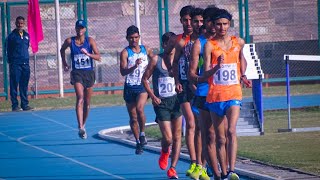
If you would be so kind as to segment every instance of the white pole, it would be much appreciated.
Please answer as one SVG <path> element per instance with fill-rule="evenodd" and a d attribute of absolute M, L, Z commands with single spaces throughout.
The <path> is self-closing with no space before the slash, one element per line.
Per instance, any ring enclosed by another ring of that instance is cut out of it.
<path fill-rule="evenodd" d="M 59 86 L 60 97 L 64 97 L 63 84 L 63 75 L 62 66 L 62 62 L 60 54 L 61 41 L 60 24 L 59 4 L 59 0 L 55 0 L 55 13 L 56 25 L 56 29 L 57 47 L 57 51 L 58 67 Z"/>
<path fill-rule="evenodd" d="M 141 35 L 140 20 L 140 15 L 139 4 L 139 0 L 135 0 L 134 2 L 135 14 L 135 23 L 136 27 L 138 27 L 140 35 Z M 141 38 L 140 36 L 139 44 L 141 44 Z"/>

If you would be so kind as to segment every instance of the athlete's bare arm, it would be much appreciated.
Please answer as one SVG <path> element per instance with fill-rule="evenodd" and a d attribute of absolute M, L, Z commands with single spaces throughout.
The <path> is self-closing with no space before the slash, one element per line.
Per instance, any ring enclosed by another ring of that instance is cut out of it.
<path fill-rule="evenodd" d="M 245 74 L 245 73 L 247 66 L 247 62 L 243 54 L 243 48 L 245 44 L 245 41 L 243 39 L 239 38 L 238 39 L 239 45 L 241 46 L 241 50 L 239 55 L 240 57 L 239 56 L 240 62 L 240 66 L 241 80 L 245 85 L 248 88 L 252 87 L 252 85 L 251 81 L 248 80 Z"/>
<path fill-rule="evenodd" d="M 182 91 L 182 87 L 178 87 L 181 85 L 179 79 L 179 61 L 181 54 L 182 56 L 182 52 L 185 42 L 184 38 L 183 40 L 182 38 L 175 46 L 175 51 L 173 63 L 172 68 L 173 73 L 175 81 L 176 87 L 179 92 Z"/>
<path fill-rule="evenodd" d="M 147 46 L 145 46 L 147 53 L 147 55 L 149 59 L 150 61 L 155 55 L 152 50 L 152 49 Z"/>
<path fill-rule="evenodd" d="M 60 52 L 61 57 L 65 72 L 66 71 L 68 71 L 70 67 L 68 65 L 66 61 L 65 49 L 66 50 L 69 46 L 70 48 L 71 42 L 71 38 L 67 38 L 64 42 L 61 47 Z"/>
<path fill-rule="evenodd" d="M 92 48 L 93 54 L 91 54 L 87 52 L 82 52 L 93 59 L 97 61 L 101 61 L 101 56 L 99 50 L 98 50 L 96 42 L 93 38 L 89 37 L 89 42 Z"/>
<path fill-rule="evenodd" d="M 139 59 L 137 59 L 135 65 L 129 68 L 127 68 L 127 63 L 128 53 L 126 49 L 125 50 L 124 48 L 120 54 L 120 72 L 122 76 L 125 76 L 131 73 L 137 68 L 139 64 L 141 64 L 142 61 Z"/>
<path fill-rule="evenodd" d="M 195 83 L 195 84 L 199 82 L 198 81 L 199 76 L 197 75 L 197 71 L 199 60 L 200 51 L 201 45 L 199 39 L 197 39 L 193 45 L 192 49 L 191 50 L 191 57 L 189 65 L 189 70 L 188 77 L 189 81 L 191 81 Z"/>
<path fill-rule="evenodd" d="M 218 71 L 220 68 L 220 66 L 223 61 L 223 56 L 221 55 L 218 59 L 218 64 L 213 68 L 211 68 L 211 54 L 213 47 L 211 43 L 209 42 L 205 44 L 204 49 L 204 70 L 205 70 L 204 74 L 204 78 L 208 78 Z"/>
<path fill-rule="evenodd" d="M 157 97 L 155 95 L 153 91 L 154 90 L 151 90 L 148 79 L 150 78 L 153 73 L 154 70 L 157 64 L 158 56 L 156 56 L 156 55 L 152 57 L 142 77 L 142 82 L 145 89 L 152 100 L 152 103 L 157 106 L 158 105 L 161 103 L 161 100 Z"/>

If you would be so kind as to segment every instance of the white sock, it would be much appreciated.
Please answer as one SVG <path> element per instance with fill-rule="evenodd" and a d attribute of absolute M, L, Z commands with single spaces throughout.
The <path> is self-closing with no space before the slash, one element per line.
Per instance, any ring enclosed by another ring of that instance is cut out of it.
<path fill-rule="evenodd" d="M 145 136 L 145 132 L 140 132 L 140 136 Z"/>

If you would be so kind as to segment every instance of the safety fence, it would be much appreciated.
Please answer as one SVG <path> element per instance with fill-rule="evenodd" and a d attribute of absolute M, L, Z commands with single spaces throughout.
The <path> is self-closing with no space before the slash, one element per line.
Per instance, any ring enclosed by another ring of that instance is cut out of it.
<path fill-rule="evenodd" d="M 268 83 L 279 82 L 285 82 L 285 67 L 282 54 L 300 54 L 319 55 L 318 22 L 318 7 L 317 0 L 300 1 L 296 0 L 288 1 L 268 0 L 264 1 L 256 0 L 247 1 L 235 0 L 224 1 L 212 0 L 140 0 L 139 3 L 141 42 L 151 48 L 157 53 L 160 49 L 159 36 L 167 30 L 177 33 L 182 33 L 182 27 L 180 21 L 179 12 L 182 7 L 189 4 L 204 8 L 213 4 L 220 8 L 224 8 L 231 12 L 233 16 L 232 26 L 230 32 L 231 34 L 242 37 L 248 42 L 255 43 L 257 52 L 261 61 L 261 65 L 266 78 L 264 82 Z M 126 28 L 135 23 L 134 0 L 60 0 L 61 41 L 75 34 L 74 24 L 77 19 L 83 18 L 88 21 L 88 35 L 95 39 L 102 56 L 102 62 L 96 64 L 96 91 L 115 90 L 120 88 L 124 80 L 119 71 L 119 53 L 128 44 L 125 38 Z M 55 18 L 55 8 L 53 0 L 40 0 L 40 8 L 44 33 L 44 39 L 39 46 L 39 51 L 36 55 L 30 54 L 31 77 L 29 84 L 31 95 L 37 88 L 39 95 L 58 94 L 59 85 L 58 74 L 56 29 Z M 15 28 L 14 22 L 16 17 L 20 15 L 27 18 L 27 1 L 18 1 L 9 0 L 5 2 L 0 2 L 1 38 L 0 50 L 2 53 L 5 39 L 9 32 Z M 298 80 L 320 80 L 320 62 L 305 63 L 301 62 L 292 62 L 290 75 Z M 0 96 L 7 97 L 9 80 L 6 59 L 3 52 L 0 57 Z M 66 92 L 73 92 L 69 82 L 69 73 L 64 73 L 63 80 Z"/>

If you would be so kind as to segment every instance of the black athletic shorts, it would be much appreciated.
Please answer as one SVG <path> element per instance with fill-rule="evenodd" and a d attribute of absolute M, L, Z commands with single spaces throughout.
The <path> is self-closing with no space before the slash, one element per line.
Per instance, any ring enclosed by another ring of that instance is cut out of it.
<path fill-rule="evenodd" d="M 177 96 L 172 96 L 174 97 L 164 98 L 166 99 L 161 99 L 161 103 L 157 106 L 154 106 L 154 110 L 156 115 L 156 120 L 159 121 L 170 121 L 179 117 L 182 115 L 180 109 L 180 105 L 178 101 Z"/>
<path fill-rule="evenodd" d="M 206 96 L 194 96 L 193 103 L 192 105 L 198 108 L 199 109 L 206 111 L 210 111 L 209 110 L 205 105 L 206 101 Z"/>
<path fill-rule="evenodd" d="M 85 88 L 89 88 L 93 86 L 95 82 L 95 72 L 92 70 L 72 70 L 70 74 L 71 80 L 70 82 L 73 86 L 76 83 L 81 83 L 84 87 Z"/>
<path fill-rule="evenodd" d="M 187 81 L 182 81 L 180 82 L 182 85 L 183 91 L 177 95 L 178 97 L 179 103 L 181 104 L 187 102 L 191 102 L 194 96 L 194 94 L 190 88 L 189 86 L 189 82 Z"/>

